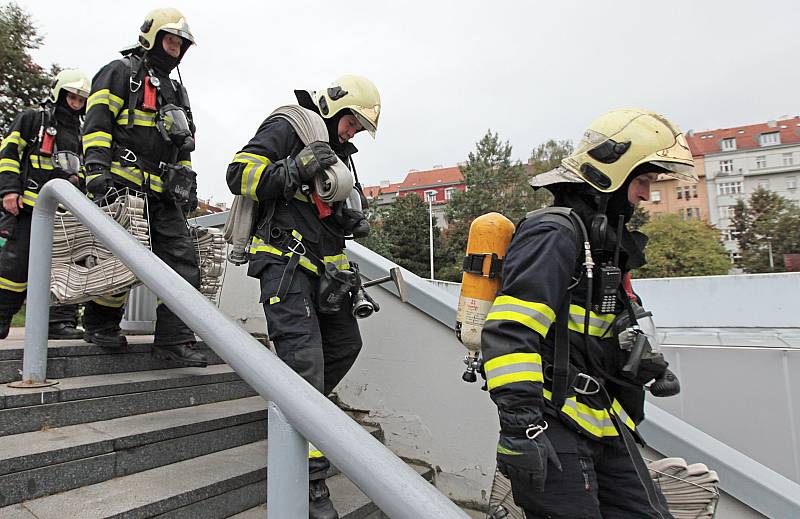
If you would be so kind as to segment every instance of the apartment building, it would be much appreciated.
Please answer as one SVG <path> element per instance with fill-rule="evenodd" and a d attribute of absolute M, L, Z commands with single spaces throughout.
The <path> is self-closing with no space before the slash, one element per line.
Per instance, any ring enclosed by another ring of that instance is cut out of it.
<path fill-rule="evenodd" d="M 684 220 L 698 219 L 708 222 L 709 217 L 707 188 L 705 182 L 704 160 L 702 156 L 695 156 L 695 171 L 700 179 L 699 183 L 693 184 L 664 175 L 659 176 L 656 182 L 652 184 L 650 200 L 640 205 L 649 212 L 651 216 L 657 216 L 661 214 L 677 214 Z"/>
<path fill-rule="evenodd" d="M 708 194 L 708 221 L 721 231 L 725 246 L 733 258 L 738 257 L 738 246 L 731 233 L 735 205 L 739 199 L 745 199 L 759 186 L 799 203 L 798 180 L 800 176 L 800 116 L 764 123 L 691 133 L 688 138 L 693 155 L 703 157 L 705 177 L 705 188 Z"/>

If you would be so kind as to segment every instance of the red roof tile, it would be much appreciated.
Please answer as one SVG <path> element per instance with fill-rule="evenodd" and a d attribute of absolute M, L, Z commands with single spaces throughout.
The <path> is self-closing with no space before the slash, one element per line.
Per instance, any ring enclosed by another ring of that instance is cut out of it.
<path fill-rule="evenodd" d="M 692 136 L 686 136 L 693 156 L 699 156 L 722 152 L 720 144 L 723 139 L 730 138 L 736 138 L 736 150 L 760 148 L 759 137 L 762 133 L 780 132 L 780 140 L 782 144 L 800 143 L 800 115 L 790 119 L 780 120 L 772 127 L 767 123 L 761 123 L 730 128 L 695 132 Z"/>
<path fill-rule="evenodd" d="M 412 189 L 430 186 L 453 184 L 463 183 L 464 179 L 459 167 L 455 166 L 452 167 L 440 168 L 424 171 L 413 171 L 408 173 L 405 179 L 400 185 L 401 189 Z"/>

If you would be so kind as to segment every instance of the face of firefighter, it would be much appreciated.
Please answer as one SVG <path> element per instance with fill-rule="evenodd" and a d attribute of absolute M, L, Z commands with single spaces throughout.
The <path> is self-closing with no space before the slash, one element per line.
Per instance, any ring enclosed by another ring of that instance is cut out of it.
<path fill-rule="evenodd" d="M 628 188 L 628 201 L 635 206 L 644 201 L 648 201 L 650 197 L 650 188 L 652 183 L 656 181 L 658 174 L 656 173 L 647 173 L 636 176 L 631 182 Z"/>
<path fill-rule="evenodd" d="M 180 55 L 181 49 L 183 43 L 183 39 L 179 36 L 170 33 L 166 33 L 162 39 L 162 45 L 165 52 L 170 56 L 177 59 Z"/>
<path fill-rule="evenodd" d="M 363 127 L 356 117 L 349 114 L 344 116 L 339 120 L 337 129 L 339 141 L 342 144 L 352 139 L 355 134 L 363 129 Z"/>
<path fill-rule="evenodd" d="M 86 98 L 79 95 L 71 92 L 66 92 L 66 101 L 68 105 L 72 110 L 77 111 L 83 109 L 86 103 Z"/>

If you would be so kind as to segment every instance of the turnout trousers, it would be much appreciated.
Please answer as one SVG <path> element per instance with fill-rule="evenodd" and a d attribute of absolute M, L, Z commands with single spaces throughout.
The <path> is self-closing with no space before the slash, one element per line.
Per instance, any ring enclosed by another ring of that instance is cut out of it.
<path fill-rule="evenodd" d="M 185 216 L 175 202 L 148 195 L 147 202 L 152 251 L 171 268 L 197 289 L 200 285 L 200 276 L 198 260 L 194 243 L 189 233 Z M 128 293 L 122 293 L 106 298 L 102 298 L 86 303 L 84 315 L 84 326 L 88 332 L 106 332 L 119 330 L 119 325 L 123 315 L 123 307 Z M 154 344 L 164 346 L 181 344 L 195 341 L 195 335 L 167 306 L 159 302 L 157 308 Z"/>
<path fill-rule="evenodd" d="M 352 315 L 349 300 L 344 303 L 340 311 L 334 314 L 318 313 L 317 298 L 318 279 L 301 267 L 296 268 L 286 296 L 278 303 L 269 305 L 269 299 L 276 294 L 286 264 L 268 264 L 260 274 L 261 296 L 267 321 L 269 338 L 273 343 L 279 358 L 318 390 L 327 396 L 338 384 L 353 365 L 362 347 L 362 341 L 356 319 Z M 309 445 L 309 476 L 312 480 L 325 478 L 330 463 L 317 449 Z"/>
<path fill-rule="evenodd" d="M 0 251 L 0 323 L 10 322 L 13 316 L 21 309 L 26 297 L 28 274 L 32 213 L 27 210 L 20 210 L 17 220 L 14 237 L 7 241 Z M 50 323 L 58 323 L 62 322 L 77 325 L 77 305 L 59 305 L 50 307 Z"/>
<path fill-rule="evenodd" d="M 674 519 L 667 511 L 666 502 L 660 490 L 656 489 L 660 501 L 657 505 L 658 510 L 649 503 L 647 495 L 621 438 L 615 436 L 612 441 L 596 441 L 579 434 L 548 413 L 546 419 L 549 424 L 546 434 L 556 451 L 562 466 L 561 472 L 549 464 L 544 492 L 535 492 L 523 483 L 512 481 L 515 502 L 525 510 L 526 519 Z"/>

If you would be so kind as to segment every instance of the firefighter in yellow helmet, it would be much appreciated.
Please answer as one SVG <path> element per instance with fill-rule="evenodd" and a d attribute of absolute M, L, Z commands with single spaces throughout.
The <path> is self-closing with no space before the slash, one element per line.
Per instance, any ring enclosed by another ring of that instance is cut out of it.
<path fill-rule="evenodd" d="M 330 205 L 320 204 L 315 179 L 340 159 L 355 176 L 352 156 L 358 151 L 350 141 L 356 134 L 365 130 L 374 137 L 378 125 L 381 105 L 378 90 L 369 79 L 347 74 L 319 91 L 294 91 L 300 106 L 322 117 L 328 131 L 329 141 L 304 144 L 289 120 L 274 114 L 266 119 L 228 166 L 227 181 L 232 193 L 259 201 L 258 223 L 249 248 L 248 275 L 259 279 L 269 335 L 280 358 L 324 394 L 329 394 L 353 365 L 363 345 L 347 285 L 357 276 L 344 253 L 345 237 L 364 237 L 370 229 L 361 211 L 366 203 L 356 176 L 350 199 L 356 199 L 361 209 L 340 201 Z M 312 519 L 336 519 L 338 515 L 331 502 L 324 478 L 330 464 L 320 451 L 309 444 L 309 512 Z"/>
<path fill-rule="evenodd" d="M 4 220 L 9 223 L 7 241 L 0 253 L 0 339 L 6 338 L 12 317 L 21 308 L 26 295 L 32 210 L 42 186 L 52 179 L 61 178 L 69 180 L 77 186 L 82 186 L 84 174 L 81 162 L 81 125 L 90 86 L 87 76 L 79 69 L 67 69 L 57 74 L 49 94 L 40 107 L 24 110 L 15 118 L 0 146 L 0 195 L 3 201 Z M 83 335 L 77 327 L 76 305 L 52 306 L 50 313 L 49 339 L 76 339 Z"/>
<path fill-rule="evenodd" d="M 545 187 L 554 194 L 554 206 L 530 213 L 520 224 L 504 259 L 501 288 L 486 320 L 481 342 L 487 386 L 498 409 L 501 430 L 497 450 L 498 469 L 511 480 L 514 500 L 525 512 L 527 518 L 672 518 L 659 491 L 654 488 L 635 445 L 637 424 L 643 419 L 644 385 L 650 383 L 652 395 L 669 396 L 679 388 L 665 361 L 636 323 L 647 316 L 629 286 L 628 271 L 644 264 L 644 237 L 625 228 L 637 203 L 648 199 L 650 185 L 660 174 L 695 181 L 692 156 L 682 133 L 668 119 L 647 110 L 627 109 L 605 113 L 590 124 L 574 153 L 562 161 L 561 167 L 530 180 L 534 189 Z"/>
<path fill-rule="evenodd" d="M 118 191 L 127 188 L 146 195 L 153 252 L 195 287 L 199 286 L 200 274 L 192 240 L 184 216 L 196 207 L 196 174 L 191 168 L 191 153 L 194 149 L 194 125 L 187 92 L 182 82 L 170 76 L 195 40 L 184 15 L 175 8 L 160 8 L 147 13 L 141 25 L 137 45 L 123 51 L 123 57 L 104 66 L 95 76 L 88 102 L 83 141 L 87 172 L 87 190 L 97 202 L 111 201 Z M 153 352 L 156 357 L 183 366 L 206 367 L 206 357 L 194 347 L 195 335 L 165 304 L 159 304 L 157 311 Z M 86 340 L 106 349 L 123 350 L 128 344 L 119 327 L 127 292 L 87 303 L 84 318 Z"/>

